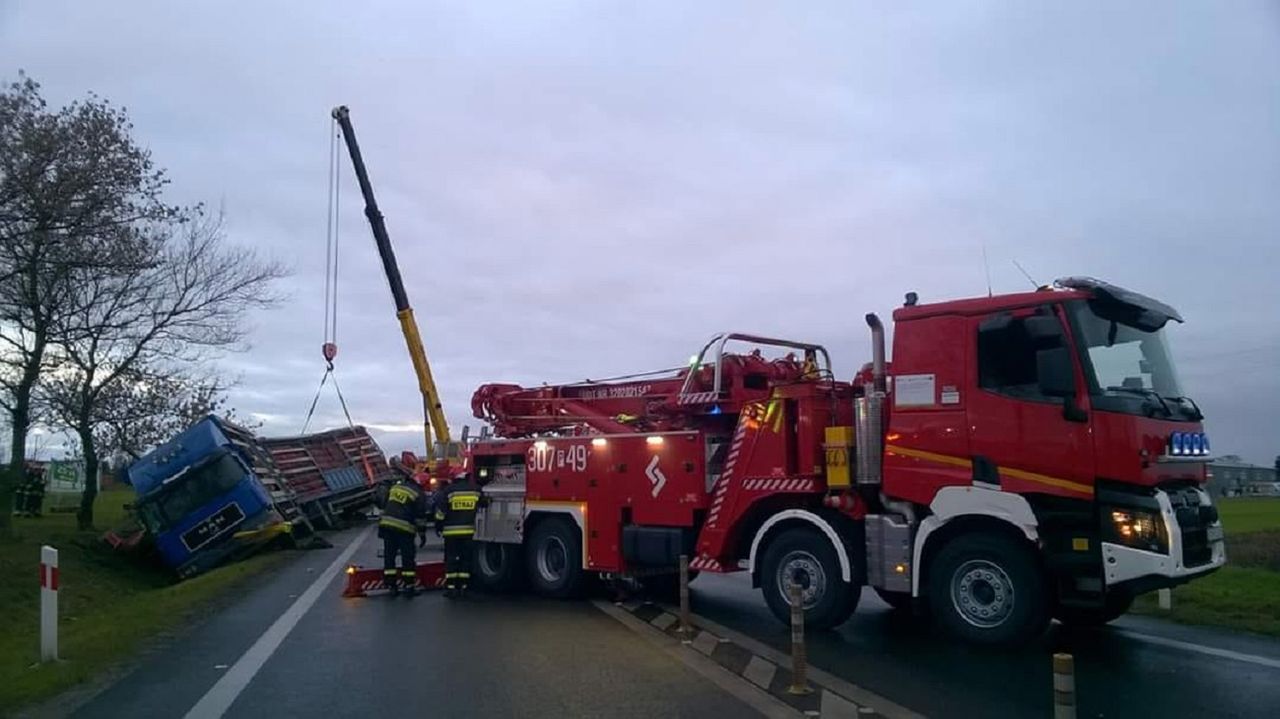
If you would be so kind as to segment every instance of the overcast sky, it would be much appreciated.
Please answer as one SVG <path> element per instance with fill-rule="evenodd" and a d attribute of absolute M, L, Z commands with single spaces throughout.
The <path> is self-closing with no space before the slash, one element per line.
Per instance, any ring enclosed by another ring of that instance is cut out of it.
<path fill-rule="evenodd" d="M 129 108 L 139 138 L 172 175 L 172 199 L 224 205 L 231 235 L 293 264 L 286 307 L 254 317 L 253 348 L 223 362 L 240 381 L 233 404 L 263 420 L 268 433 L 297 433 L 321 373 L 326 182 L 331 106 L 349 104 L 455 432 L 470 422 L 469 395 L 483 381 L 554 382 L 679 365 L 712 333 L 733 329 L 823 342 L 846 377 L 869 356 L 863 312 L 887 313 L 912 289 L 925 301 L 985 294 L 984 245 L 996 292 L 1026 289 L 1015 259 L 1041 283 L 1063 275 L 1092 274 L 1160 298 L 1180 309 L 1188 322 L 1171 330 L 1185 388 L 1204 408 L 1215 449 L 1269 465 L 1280 449 L 1280 17 L 1275 3 L 1064 3 L 1048 9 L 1023 3 L 934 3 L 926 13 L 855 3 L 573 3 L 69 2 L 0 0 L 0 78 L 11 81 L 24 68 L 55 105 L 95 92 Z M 421 447 L 415 383 L 351 176 L 344 162 L 338 374 L 357 421 L 375 428 L 388 451 Z M 344 422 L 331 394 L 320 403 L 320 426 Z"/>

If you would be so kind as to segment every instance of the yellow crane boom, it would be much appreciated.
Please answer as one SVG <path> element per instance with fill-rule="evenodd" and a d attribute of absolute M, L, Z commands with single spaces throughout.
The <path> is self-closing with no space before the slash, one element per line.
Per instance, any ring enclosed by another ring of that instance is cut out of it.
<path fill-rule="evenodd" d="M 383 217 L 378 207 L 346 106 L 338 106 L 332 110 L 332 116 L 339 126 L 353 165 L 365 204 L 364 213 L 370 224 L 372 232 L 395 303 L 396 312 L 410 357 L 422 398 L 424 415 L 424 434 L 427 461 L 435 460 L 438 450 L 443 460 L 455 452 L 447 422 L 414 315 L 407 296 Z"/>

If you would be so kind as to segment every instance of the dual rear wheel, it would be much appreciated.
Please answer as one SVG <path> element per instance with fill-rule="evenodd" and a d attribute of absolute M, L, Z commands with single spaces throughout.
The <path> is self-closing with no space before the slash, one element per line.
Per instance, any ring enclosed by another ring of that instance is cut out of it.
<path fill-rule="evenodd" d="M 572 521 L 553 516 L 537 523 L 523 544 L 511 544 L 491 542 L 476 542 L 473 566 L 477 581 L 484 588 L 497 591 L 511 591 L 527 583 L 537 594 L 550 597 L 563 598 L 576 596 L 584 586 L 586 574 L 582 567 L 581 534 Z"/>

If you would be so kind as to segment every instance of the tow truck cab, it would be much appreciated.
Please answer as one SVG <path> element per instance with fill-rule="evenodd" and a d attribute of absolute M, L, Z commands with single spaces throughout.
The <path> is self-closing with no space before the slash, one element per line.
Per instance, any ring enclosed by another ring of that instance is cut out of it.
<path fill-rule="evenodd" d="M 1088 611 L 1100 617 L 1123 610 L 1137 593 L 1175 585 L 1223 566 L 1225 557 L 1220 521 L 1204 486 L 1210 451 L 1198 407 L 1181 389 L 1165 336 L 1166 324 L 1183 319 L 1168 305 L 1094 279 L 1068 278 L 1035 292 L 924 305 L 911 302 L 894 312 L 895 332 L 887 403 L 882 492 L 887 498 L 922 509 L 914 541 L 912 593 L 918 597 L 933 588 L 952 593 L 960 617 L 979 626 L 986 621 L 977 608 L 964 615 L 965 589 L 990 597 L 989 574 L 956 575 L 951 583 L 929 581 L 931 559 L 958 533 L 981 525 L 1023 536 L 1035 550 L 1051 587 L 1055 617 Z"/>
<path fill-rule="evenodd" d="M 273 507 L 270 495 L 250 468 L 250 464 L 227 436 L 217 418 L 209 416 L 129 466 L 124 475 L 137 494 L 136 512 L 151 535 L 164 562 L 182 577 L 192 576 L 220 563 L 227 555 L 274 536 L 273 530 L 285 525 Z"/>

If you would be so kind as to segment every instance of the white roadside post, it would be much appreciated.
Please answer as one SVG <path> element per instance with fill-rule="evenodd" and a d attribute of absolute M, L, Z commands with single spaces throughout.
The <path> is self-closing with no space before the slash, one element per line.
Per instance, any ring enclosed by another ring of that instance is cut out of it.
<path fill-rule="evenodd" d="M 40 578 L 41 590 L 41 662 L 57 661 L 58 657 L 57 621 L 58 617 L 57 602 L 59 580 L 58 573 L 58 551 L 54 548 L 46 545 L 41 548 Z"/>
<path fill-rule="evenodd" d="M 1158 605 L 1161 610 L 1170 611 L 1172 608 L 1172 596 L 1171 589 L 1158 589 Z"/>

